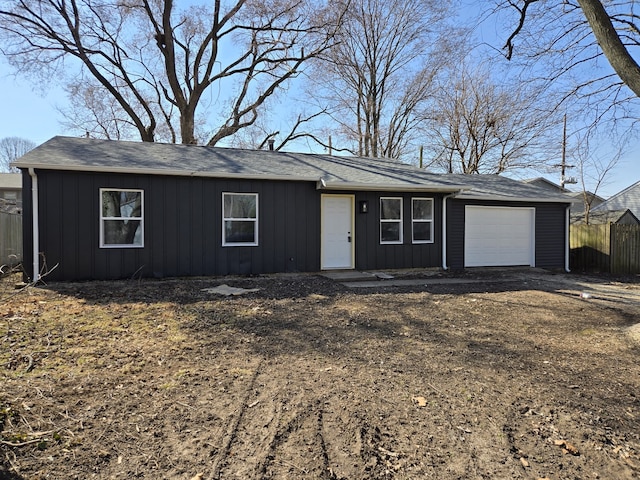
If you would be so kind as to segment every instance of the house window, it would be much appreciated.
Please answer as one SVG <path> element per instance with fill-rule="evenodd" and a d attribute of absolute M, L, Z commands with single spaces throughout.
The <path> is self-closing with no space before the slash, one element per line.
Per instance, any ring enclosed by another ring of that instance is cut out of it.
<path fill-rule="evenodd" d="M 100 189 L 100 201 L 101 205 L 100 222 L 100 247 L 111 247 L 115 248 L 132 247 L 144 247 L 143 224 L 143 190 L 117 189 Z"/>
<path fill-rule="evenodd" d="M 425 198 L 412 198 L 412 243 L 433 243 L 433 199 Z"/>
<path fill-rule="evenodd" d="M 239 245 L 250 246 L 254 246 L 258 245 L 258 194 L 223 193 L 223 237 L 222 242 L 223 246 L 234 246 Z"/>
<path fill-rule="evenodd" d="M 380 200 L 380 244 L 395 244 L 402 243 L 402 198 L 386 198 L 382 197 Z"/>

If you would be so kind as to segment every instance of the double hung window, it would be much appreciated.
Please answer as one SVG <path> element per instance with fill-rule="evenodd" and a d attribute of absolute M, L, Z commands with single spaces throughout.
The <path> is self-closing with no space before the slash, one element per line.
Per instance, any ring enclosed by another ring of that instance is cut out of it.
<path fill-rule="evenodd" d="M 100 247 L 109 248 L 144 247 L 144 218 L 143 191 L 130 189 L 110 189 L 102 188 L 100 192 Z"/>
<path fill-rule="evenodd" d="M 412 243 L 433 243 L 433 199 L 427 198 L 412 198 Z"/>
<path fill-rule="evenodd" d="M 254 246 L 258 245 L 258 194 L 250 193 L 223 193 L 223 211 L 222 242 L 223 246 Z"/>
<path fill-rule="evenodd" d="M 402 198 L 390 197 L 380 197 L 380 244 L 397 244 L 402 243 L 403 239 L 402 233 Z"/>

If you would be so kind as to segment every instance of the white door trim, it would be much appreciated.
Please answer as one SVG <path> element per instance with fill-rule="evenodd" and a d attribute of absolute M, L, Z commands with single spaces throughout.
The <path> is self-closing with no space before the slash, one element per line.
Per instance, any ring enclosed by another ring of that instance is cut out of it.
<path fill-rule="evenodd" d="M 321 262 L 321 270 L 340 269 L 351 269 L 355 268 L 355 195 L 341 194 L 321 194 Z M 349 201 L 344 204 L 345 209 L 342 213 L 346 214 L 348 217 L 344 223 L 343 228 L 338 227 L 339 232 L 332 232 L 327 222 L 331 221 L 332 219 L 325 206 L 325 202 L 331 199 L 344 199 Z M 338 241 L 343 234 L 344 236 L 344 243 L 338 245 L 338 251 L 333 247 L 328 247 L 328 243 Z M 338 254 L 338 258 L 331 258 L 330 252 Z M 339 249 L 345 255 L 341 261 Z M 327 235 L 333 235 L 333 239 L 329 239 Z M 343 232 L 345 226 L 347 230 Z"/>

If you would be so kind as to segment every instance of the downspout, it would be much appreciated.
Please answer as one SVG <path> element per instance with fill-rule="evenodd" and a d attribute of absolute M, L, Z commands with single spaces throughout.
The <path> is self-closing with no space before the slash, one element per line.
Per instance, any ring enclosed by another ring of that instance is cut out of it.
<path fill-rule="evenodd" d="M 449 268 L 447 264 L 447 200 L 456 196 L 458 192 L 454 193 L 443 196 L 442 219 L 442 269 L 446 271 Z"/>
<path fill-rule="evenodd" d="M 570 271 L 569 259 L 570 255 L 570 215 L 571 203 L 566 207 L 565 230 L 565 270 L 568 274 Z"/>
<path fill-rule="evenodd" d="M 38 211 L 39 213 L 38 204 L 38 179 L 34 169 L 29 167 L 29 174 L 31 178 L 32 187 L 31 191 L 32 195 L 32 225 L 33 269 L 32 283 L 37 283 L 40 279 L 39 250 L 39 218 Z"/>

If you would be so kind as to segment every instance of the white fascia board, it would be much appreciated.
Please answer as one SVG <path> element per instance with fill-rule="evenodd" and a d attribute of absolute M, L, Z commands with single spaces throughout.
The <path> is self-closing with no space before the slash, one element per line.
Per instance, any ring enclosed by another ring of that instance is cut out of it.
<path fill-rule="evenodd" d="M 339 182 L 326 183 L 323 179 L 317 182 L 317 189 L 330 190 L 370 191 L 384 191 L 393 192 L 410 191 L 414 192 L 416 191 L 440 193 L 448 193 L 464 191 L 470 188 L 462 185 L 438 186 L 433 186 L 418 184 L 402 184 L 398 185 L 384 184 L 369 184 L 361 183 Z"/>
<path fill-rule="evenodd" d="M 568 198 L 560 198 L 522 197 L 511 197 L 495 195 L 472 195 L 463 194 L 465 195 L 456 197 L 457 200 L 468 200 L 491 201 L 499 201 L 503 202 L 508 201 L 519 202 L 542 203 L 577 203 L 581 202 Z"/>
<path fill-rule="evenodd" d="M 317 177 L 305 177 L 259 173 L 253 174 L 248 174 L 224 172 L 194 171 L 166 169 L 155 169 L 123 167 L 83 166 L 54 165 L 50 164 L 34 165 L 14 164 L 19 168 L 32 168 L 40 170 L 56 170 L 86 172 L 97 173 L 115 173 L 130 174 L 153 175 L 176 176 L 218 178 L 260 180 L 302 181 L 311 182 L 319 181 Z"/>

